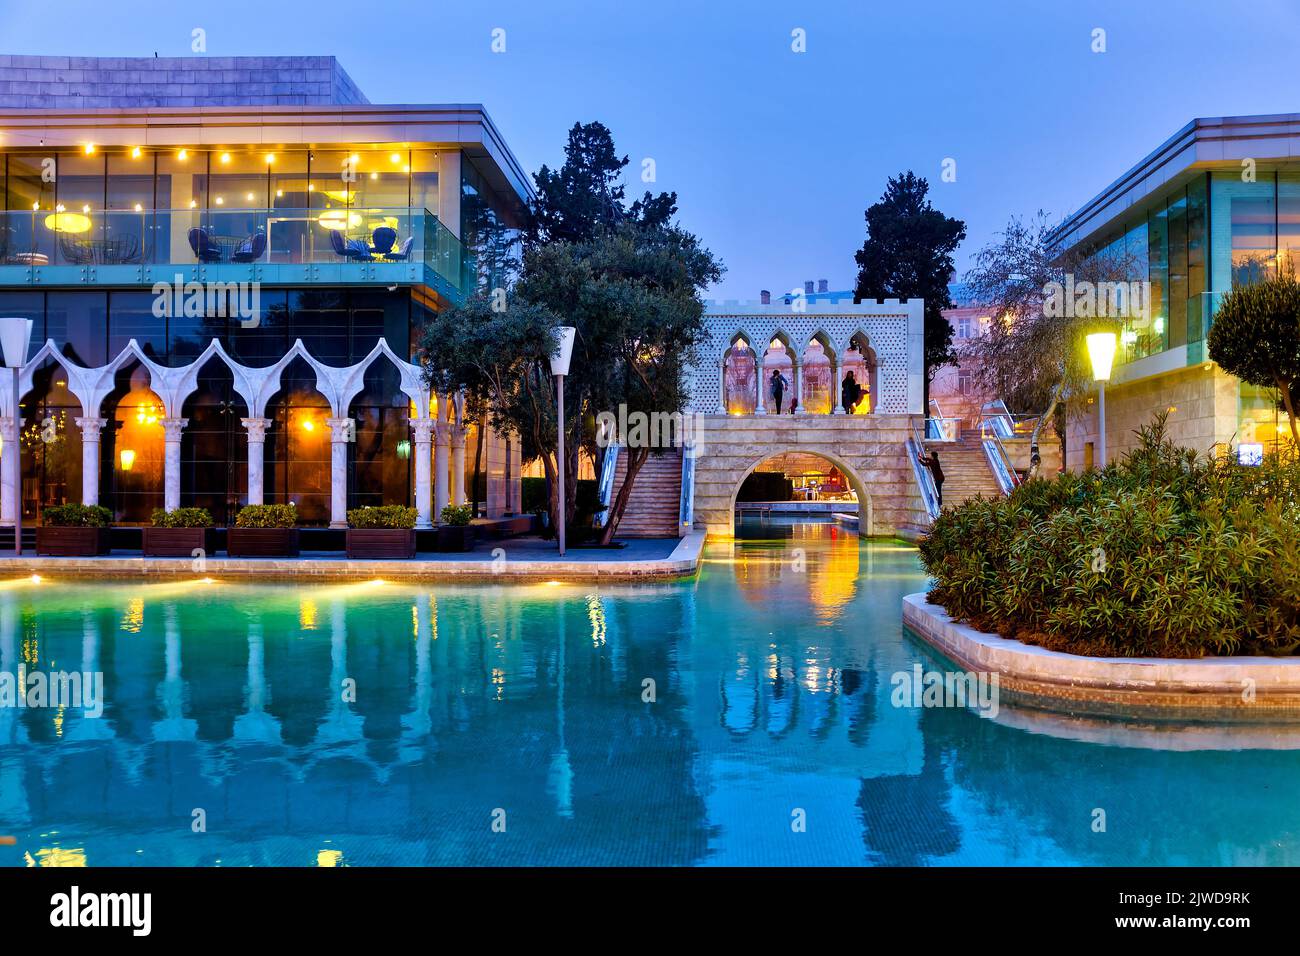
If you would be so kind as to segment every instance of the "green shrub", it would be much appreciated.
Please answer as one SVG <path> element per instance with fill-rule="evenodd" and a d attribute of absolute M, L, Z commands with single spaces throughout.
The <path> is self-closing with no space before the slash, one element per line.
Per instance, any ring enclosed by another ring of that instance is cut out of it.
<path fill-rule="evenodd" d="M 414 529 L 417 519 L 417 508 L 400 505 L 384 505 L 382 506 L 367 506 L 349 510 L 347 516 L 349 527 L 356 529 Z"/>
<path fill-rule="evenodd" d="M 936 582 L 929 599 L 971 626 L 1049 648 L 1094 655 L 1186 657 L 1229 654 L 1289 655 L 1300 649 L 1300 461 L 1272 456 L 1261 466 L 1242 466 L 1229 459 L 1202 459 L 1165 439 L 1163 415 L 1140 432 L 1138 448 L 1104 470 L 1029 481 L 1007 498 L 971 501 L 943 513 L 920 544 L 921 560 Z"/>
<path fill-rule="evenodd" d="M 43 523 L 48 526 L 63 527 L 108 527 L 112 521 L 112 513 L 107 507 L 96 505 L 85 505 L 77 503 L 69 503 L 62 505 L 46 507 L 43 511 Z"/>
<path fill-rule="evenodd" d="M 297 522 L 296 506 L 290 504 L 247 505 L 238 512 L 235 523 L 237 528 L 293 528 Z"/>
<path fill-rule="evenodd" d="M 209 512 L 205 508 L 190 507 L 175 509 L 169 512 L 163 509 L 154 509 L 151 518 L 152 523 L 155 527 L 166 528 L 213 528 L 214 522 Z"/>
<path fill-rule="evenodd" d="M 449 505 L 442 508 L 441 517 L 441 523 L 450 526 L 465 526 L 470 524 L 473 516 L 471 507 L 467 505 Z"/>
<path fill-rule="evenodd" d="M 526 514 L 539 512 L 547 510 L 546 485 L 546 479 L 542 477 L 523 477 L 521 481 L 521 511 Z"/>

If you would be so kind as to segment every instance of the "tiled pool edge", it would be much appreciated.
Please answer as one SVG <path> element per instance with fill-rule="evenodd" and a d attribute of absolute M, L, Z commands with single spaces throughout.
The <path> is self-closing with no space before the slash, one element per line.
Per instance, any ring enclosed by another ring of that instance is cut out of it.
<path fill-rule="evenodd" d="M 691 577 L 698 573 L 706 532 L 695 531 L 682 538 L 666 558 L 564 560 L 559 558 L 543 560 L 438 559 L 354 560 L 343 558 L 247 558 L 207 557 L 199 571 L 191 558 L 147 558 L 136 556 L 64 557 L 0 556 L 0 578 L 16 574 L 37 574 L 73 577 L 108 577 L 193 578 L 197 575 L 229 579 L 290 580 L 360 580 L 488 582 L 504 583 L 516 580 L 577 582 L 667 580 Z"/>
<path fill-rule="evenodd" d="M 1060 710 L 1078 710 L 1110 714 L 1189 716 L 1228 720 L 1300 718 L 1300 658 L 1238 657 L 1189 659 L 1092 658 L 1058 652 L 999 637 L 953 621 L 941 607 L 928 603 L 925 594 L 906 595 L 902 603 L 903 624 L 946 658 L 965 670 L 999 674 L 1000 689 L 1035 705 Z"/>

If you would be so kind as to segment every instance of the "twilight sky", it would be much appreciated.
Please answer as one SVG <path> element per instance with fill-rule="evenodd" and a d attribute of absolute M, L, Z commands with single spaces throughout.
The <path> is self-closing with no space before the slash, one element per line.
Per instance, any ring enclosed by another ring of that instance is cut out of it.
<path fill-rule="evenodd" d="M 325 0 L 229 0 L 209 5 L 144 0 L 112 5 L 99 0 L 0 0 L 0 53 L 121 56 L 189 56 L 191 29 L 206 29 L 209 55 L 334 54 L 373 103 L 483 102 L 526 170 L 560 163 L 566 131 L 573 122 L 597 119 L 612 127 L 618 148 L 630 156 L 628 192 L 639 196 L 642 158 L 654 158 L 658 188 L 678 191 L 682 220 L 722 257 L 729 271 L 712 296 L 755 299 L 761 287 L 783 292 L 807 279 L 828 278 L 832 288 L 850 288 L 857 271 L 852 256 L 864 237 L 863 210 L 878 197 L 888 176 L 909 168 L 929 178 L 937 207 L 968 222 L 968 238 L 959 252 L 958 269 L 1015 214 L 1068 214 L 1194 117 L 1300 111 L 1292 70 L 1300 28 L 1300 4 L 1293 0 L 1067 0 L 937 0 L 903 4 L 874 0 L 813 0 L 799 4 L 769 0 L 509 0 L 392 0 L 371 4 Z M 1093 28 L 1105 29 L 1106 53 L 1091 52 Z M 493 29 L 505 29 L 506 52 L 491 52 Z M 946 158 L 956 160 L 956 182 L 939 180 Z M 806 31 L 806 53 L 791 51 L 794 29 Z"/>

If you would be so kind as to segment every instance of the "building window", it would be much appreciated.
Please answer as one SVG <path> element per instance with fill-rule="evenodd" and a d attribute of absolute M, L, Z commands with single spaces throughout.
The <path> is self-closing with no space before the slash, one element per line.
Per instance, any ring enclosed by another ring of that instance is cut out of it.
<path fill-rule="evenodd" d="M 967 318 L 961 318 L 958 322 L 957 335 L 959 339 L 968 339 L 972 337 L 972 326 L 971 319 Z"/>
<path fill-rule="evenodd" d="M 974 389 L 972 373 L 965 371 L 960 371 L 958 375 L 958 389 L 960 395 L 967 396 L 971 395 Z"/>

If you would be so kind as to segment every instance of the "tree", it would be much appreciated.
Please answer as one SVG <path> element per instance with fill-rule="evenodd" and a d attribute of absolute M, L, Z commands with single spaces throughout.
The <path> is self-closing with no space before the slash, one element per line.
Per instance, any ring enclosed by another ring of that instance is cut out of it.
<path fill-rule="evenodd" d="M 1227 372 L 1252 385 L 1277 388 L 1288 417 L 1293 440 L 1300 448 L 1295 409 L 1296 389 L 1300 381 L 1300 284 L 1292 274 L 1282 274 L 1251 285 L 1239 286 L 1224 296 L 1207 337 L 1208 352 L 1211 359 Z"/>
<path fill-rule="evenodd" d="M 931 378 L 940 367 L 955 363 L 951 327 L 941 313 L 952 306 L 948 285 L 955 268 L 952 254 L 966 235 L 965 223 L 935 210 L 928 198 L 928 182 L 909 171 L 890 179 L 880 200 L 866 209 L 867 238 L 855 257 L 859 270 L 855 291 L 855 298 L 895 297 L 924 299 L 924 350 L 926 398 Z"/>
<path fill-rule="evenodd" d="M 982 391 L 1004 400 L 1011 412 L 1040 414 L 1031 437 L 1031 448 L 1036 452 L 1041 430 L 1047 422 L 1055 424 L 1058 405 L 1066 395 L 1091 388 L 1091 369 L 1081 343 L 1085 334 L 1098 326 L 1098 317 L 1086 311 L 1047 309 L 1050 290 L 1073 279 L 1074 285 L 1124 281 L 1137 270 L 1137 261 L 1127 254 L 1081 249 L 1062 250 L 1054 240 L 1054 226 L 1042 210 L 1029 222 L 1012 217 L 999 239 L 980 250 L 965 278 L 972 299 L 988 308 L 993 321 L 969 346 L 975 380 Z"/>
<path fill-rule="evenodd" d="M 668 224 L 676 212 L 676 193 L 664 193 L 654 196 L 648 191 L 629 207 L 625 206 L 625 189 L 621 182 L 622 171 L 628 164 L 628 156 L 618 157 L 609 128 L 598 122 L 576 123 L 569 131 L 563 166 L 557 171 L 543 165 L 534 176 L 537 192 L 527 236 L 529 246 L 549 241 L 588 242 L 630 220 L 654 227 Z"/>

